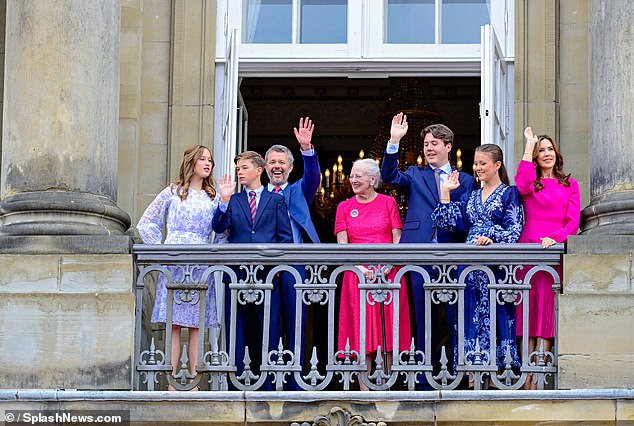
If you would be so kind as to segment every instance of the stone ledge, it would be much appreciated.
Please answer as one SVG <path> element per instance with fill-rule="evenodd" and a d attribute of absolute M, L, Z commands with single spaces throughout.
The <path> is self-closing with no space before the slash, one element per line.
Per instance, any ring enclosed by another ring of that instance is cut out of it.
<path fill-rule="evenodd" d="M 0 254 L 130 254 L 132 241 L 131 236 L 124 235 L 22 235 L 20 236 L 0 236 Z"/>
<path fill-rule="evenodd" d="M 633 424 L 634 390 L 617 390 L 613 389 L 593 390 L 578 389 L 567 391 L 511 391 L 343 392 L 156 392 L 29 390 L 0 390 L 0 410 L 130 410 L 131 425 L 154 424 L 240 425 L 249 424 L 288 426 L 294 422 L 312 424 L 316 416 L 328 417 L 331 411 L 361 417 L 366 422 L 385 422 L 388 426 L 419 425 L 514 424 L 520 425 L 545 424 L 572 425 L 582 423 L 589 424 L 616 425 Z"/>
<path fill-rule="evenodd" d="M 3 267 L 0 271 L 0 294 L 31 294 L 38 295 L 46 293 L 131 293 L 133 285 L 133 260 L 131 254 L 94 254 L 34 255 L 0 254 L 0 263 Z"/>
<path fill-rule="evenodd" d="M 630 254 L 634 253 L 634 235 L 575 235 L 568 238 L 566 246 L 567 254 Z"/>

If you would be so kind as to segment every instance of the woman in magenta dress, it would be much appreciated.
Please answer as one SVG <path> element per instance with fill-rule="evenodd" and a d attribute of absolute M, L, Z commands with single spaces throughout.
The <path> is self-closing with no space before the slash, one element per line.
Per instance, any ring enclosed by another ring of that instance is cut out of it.
<path fill-rule="evenodd" d="M 531 128 L 525 128 L 526 146 L 524 155 L 518 166 L 515 181 L 523 200 L 525 211 L 525 224 L 519 241 L 525 243 L 540 243 L 545 249 L 556 243 L 564 243 L 568 236 L 576 234 L 579 226 L 580 216 L 580 197 L 578 183 L 563 172 L 563 158 L 555 142 L 547 135 L 535 136 Z M 544 351 L 550 351 L 555 333 L 554 314 L 554 293 L 552 287 L 554 281 L 551 275 L 544 272 L 539 272 L 532 278 L 529 296 L 528 353 L 540 350 L 543 344 Z M 522 304 L 517 307 L 517 336 L 523 336 L 523 315 Z M 534 389 L 537 385 L 532 378 L 527 381 L 525 388 Z M 561 268 L 557 267 L 557 272 L 561 277 Z M 526 267 L 522 275 L 527 273 Z"/>
<path fill-rule="evenodd" d="M 349 179 L 355 196 L 339 204 L 336 215 L 335 232 L 338 244 L 373 244 L 398 243 L 401 235 L 402 225 L 396 202 L 393 198 L 375 191 L 379 184 L 380 170 L 375 161 L 370 159 L 354 161 Z M 360 340 L 360 292 L 358 288 L 359 280 L 353 272 L 345 272 L 341 292 L 338 335 L 338 350 L 344 351 L 349 339 L 350 349 L 359 352 Z M 382 351 L 392 351 L 393 303 L 384 305 L 386 341 L 383 342 L 380 304 L 366 305 L 366 361 L 368 372 L 379 345 Z M 399 351 L 409 348 L 411 337 L 406 283 L 402 279 L 399 294 L 400 303 L 397 321 L 399 328 Z M 367 265 L 357 265 L 368 281 L 373 279 L 375 270 Z M 398 268 L 392 268 L 386 275 L 386 279 L 393 280 Z M 385 361 L 390 367 L 392 358 L 390 353 Z M 360 382 L 361 390 L 368 389 Z"/>

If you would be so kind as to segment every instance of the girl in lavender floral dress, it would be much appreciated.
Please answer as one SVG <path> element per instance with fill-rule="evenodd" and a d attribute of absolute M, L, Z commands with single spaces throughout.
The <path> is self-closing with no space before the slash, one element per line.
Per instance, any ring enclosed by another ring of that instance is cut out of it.
<path fill-rule="evenodd" d="M 145 211 L 137 226 L 140 236 L 145 244 L 161 244 L 163 237 L 163 226 L 166 221 L 167 234 L 163 244 L 209 244 L 212 231 L 211 224 L 213 215 L 219 203 L 220 196 L 216 192 L 211 175 L 214 166 L 214 162 L 210 152 L 206 147 L 198 145 L 185 150 L 177 180 L 161 191 Z M 179 369 L 181 327 L 189 328 L 188 351 L 190 373 L 195 375 L 195 367 L 198 361 L 199 311 L 198 292 L 188 292 L 178 289 L 174 294 L 174 300 L 172 310 L 172 343 L 171 362 L 174 375 Z M 168 294 L 166 286 L 167 278 L 163 273 L 158 278 L 155 302 L 151 320 L 156 323 L 166 323 L 167 300 Z M 205 327 L 218 327 L 213 276 L 208 280 L 209 288 L 206 293 L 205 308 Z M 175 282 L 181 282 L 185 279 L 183 268 L 169 268 Z M 192 267 L 191 272 L 191 281 L 196 282 L 200 279 L 205 269 Z M 226 242 L 226 235 L 216 236 L 215 242 Z"/>

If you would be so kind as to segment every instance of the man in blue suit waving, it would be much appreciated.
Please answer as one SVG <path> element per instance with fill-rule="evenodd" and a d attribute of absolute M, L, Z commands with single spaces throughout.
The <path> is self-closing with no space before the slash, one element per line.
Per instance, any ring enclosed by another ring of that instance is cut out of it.
<path fill-rule="evenodd" d="M 313 201 L 320 183 L 320 169 L 315 151 L 311 143 L 314 126 L 311 119 L 307 117 L 299 119 L 299 126 L 293 130 L 300 147 L 304 166 L 303 177 L 294 183 L 288 183 L 288 177 L 293 169 L 294 157 L 290 149 L 282 145 L 274 145 L 268 149 L 265 155 L 266 170 L 269 178 L 268 190 L 283 195 L 287 206 L 293 234 L 293 240 L 294 244 L 309 243 L 319 243 L 320 241 L 310 215 L 310 206 Z M 286 337 L 286 347 L 294 351 L 296 323 L 296 292 L 294 287 L 295 281 L 292 275 L 288 273 L 282 273 L 280 279 L 280 286 L 282 326 Z M 305 315 L 302 315 L 300 342 L 299 364 L 303 366 L 304 327 Z M 287 389 L 292 390 L 301 390 L 291 376 Z M 303 280 L 306 276 L 305 267 L 300 266 L 296 267 Z M 301 312 L 305 313 L 305 305 L 302 304 Z"/>
<path fill-rule="evenodd" d="M 294 158 L 292 152 L 286 147 L 282 145 L 274 145 L 268 149 L 265 155 L 266 170 L 270 181 L 268 187 L 269 192 L 278 192 L 284 196 L 289 212 L 293 233 L 294 243 L 320 243 L 319 238 L 311 219 L 309 209 L 314 199 L 320 183 L 320 169 L 315 151 L 311 143 L 314 126 L 310 118 L 300 118 L 299 128 L 294 128 L 295 137 L 299 143 L 304 165 L 303 178 L 293 183 L 289 183 L 288 179 L 294 165 Z"/>
<path fill-rule="evenodd" d="M 431 214 L 440 201 L 439 189 L 444 181 L 454 170 L 449 161 L 449 157 L 453 144 L 454 134 L 447 126 L 440 124 L 433 124 L 424 128 L 421 133 L 424 149 L 424 154 L 428 164 L 426 167 L 410 166 L 404 173 L 398 170 L 399 143 L 408 131 L 407 116 L 401 112 L 393 117 L 390 135 L 382 165 L 382 176 L 383 180 L 409 196 L 408 208 L 400 243 L 464 243 L 467 234 L 437 228 L 431 218 Z M 411 283 L 415 307 L 417 347 L 423 349 L 425 336 L 425 303 L 422 277 L 418 274 L 412 274 Z M 476 189 L 475 178 L 461 171 L 459 177 L 460 185 L 459 192 L 451 193 L 451 201 L 458 201 L 462 195 Z M 449 308 L 447 314 L 448 325 L 452 334 L 455 311 Z M 436 270 L 428 269 L 433 280 L 437 274 Z"/>

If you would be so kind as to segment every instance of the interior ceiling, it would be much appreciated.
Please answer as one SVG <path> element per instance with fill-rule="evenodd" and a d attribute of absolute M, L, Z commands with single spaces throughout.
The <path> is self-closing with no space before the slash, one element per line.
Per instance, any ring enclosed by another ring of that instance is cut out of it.
<path fill-rule="evenodd" d="M 344 172 L 348 174 L 351 161 L 357 158 L 360 148 L 369 153 L 372 145 L 383 147 L 387 140 L 374 142 L 378 134 L 389 134 L 389 123 L 393 114 L 404 109 L 411 108 L 413 104 L 421 108 L 434 110 L 441 114 L 443 122 L 455 132 L 454 150 L 462 148 L 464 168 L 470 167 L 474 149 L 480 142 L 480 124 L 479 115 L 480 81 L 479 77 L 447 77 L 443 78 L 396 78 L 374 79 L 326 78 L 244 78 L 241 84 L 241 90 L 249 116 L 248 131 L 248 148 L 263 153 L 272 145 L 278 143 L 288 146 L 299 154 L 292 128 L 297 126 L 299 118 L 309 116 L 315 124 L 313 143 L 318 152 L 322 169 L 335 162 L 338 155 L 344 157 Z M 382 119 L 384 129 L 378 129 Z M 414 91 L 418 93 L 402 93 Z"/>

